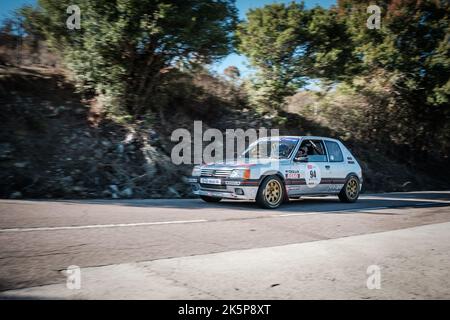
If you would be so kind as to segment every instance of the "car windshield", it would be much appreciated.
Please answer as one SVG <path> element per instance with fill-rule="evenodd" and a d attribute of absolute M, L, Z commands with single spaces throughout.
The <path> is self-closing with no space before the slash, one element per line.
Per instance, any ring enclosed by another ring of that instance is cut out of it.
<path fill-rule="evenodd" d="M 280 138 L 282 139 L 261 140 L 257 141 L 253 144 L 243 153 L 241 157 L 248 159 L 275 158 L 278 159 L 287 159 L 290 155 L 297 144 L 299 139 L 291 138 Z"/>

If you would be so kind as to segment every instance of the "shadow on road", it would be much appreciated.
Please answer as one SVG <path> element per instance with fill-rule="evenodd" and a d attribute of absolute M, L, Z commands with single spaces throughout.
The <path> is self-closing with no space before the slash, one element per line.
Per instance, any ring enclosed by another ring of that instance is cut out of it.
<path fill-rule="evenodd" d="M 355 203 L 343 203 L 335 196 L 313 197 L 306 197 L 296 200 L 296 199 L 284 204 L 276 210 L 265 210 L 257 207 L 254 201 L 228 200 L 224 200 L 219 203 L 206 203 L 199 199 L 136 199 L 92 200 L 53 200 L 54 202 L 70 204 L 91 204 L 150 208 L 166 208 L 207 210 L 224 209 L 248 211 L 268 212 L 293 212 L 297 213 L 306 212 L 332 212 L 341 211 L 346 212 L 384 208 L 410 208 L 432 206 L 437 207 L 446 206 L 450 206 L 450 192 L 442 191 L 430 192 L 393 193 L 361 195 L 360 199 Z"/>

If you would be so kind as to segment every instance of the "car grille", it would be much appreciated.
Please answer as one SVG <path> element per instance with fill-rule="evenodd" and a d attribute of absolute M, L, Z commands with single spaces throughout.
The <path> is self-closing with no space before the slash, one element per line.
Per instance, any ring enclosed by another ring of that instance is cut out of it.
<path fill-rule="evenodd" d="M 207 184 L 200 184 L 201 188 L 204 189 L 210 189 L 223 190 L 227 188 L 225 185 L 221 185 Z"/>
<path fill-rule="evenodd" d="M 228 177 L 230 174 L 232 170 L 233 169 L 202 169 L 201 172 L 201 176 L 214 177 Z"/>

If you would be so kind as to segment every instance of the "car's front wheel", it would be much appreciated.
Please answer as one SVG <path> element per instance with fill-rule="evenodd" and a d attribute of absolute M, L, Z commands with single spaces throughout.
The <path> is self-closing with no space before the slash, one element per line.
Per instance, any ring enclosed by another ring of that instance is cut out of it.
<path fill-rule="evenodd" d="M 277 176 L 270 176 L 265 178 L 261 184 L 258 191 L 256 198 L 256 202 L 260 207 L 269 209 L 273 209 L 279 207 L 283 202 L 285 198 L 285 189 L 282 180 Z"/>
<path fill-rule="evenodd" d="M 355 176 L 351 175 L 347 180 L 343 187 L 338 196 L 339 198 L 342 202 L 351 203 L 355 202 L 358 199 L 360 191 L 360 186 L 359 179 Z"/>
<path fill-rule="evenodd" d="M 200 197 L 203 201 L 212 203 L 217 202 L 219 202 L 223 199 L 219 197 L 213 197 L 201 195 Z"/>

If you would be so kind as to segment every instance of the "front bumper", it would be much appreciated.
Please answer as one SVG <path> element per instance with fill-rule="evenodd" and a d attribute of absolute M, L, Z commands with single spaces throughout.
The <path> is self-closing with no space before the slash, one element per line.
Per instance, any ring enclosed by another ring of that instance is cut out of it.
<path fill-rule="evenodd" d="M 200 183 L 200 177 L 191 177 L 187 179 L 191 185 L 193 194 L 201 196 L 205 196 L 225 198 L 230 199 L 251 200 L 255 200 L 257 194 L 259 182 L 257 181 L 250 180 L 226 179 L 221 179 L 221 184 L 214 185 L 208 184 L 208 185 Z"/>

